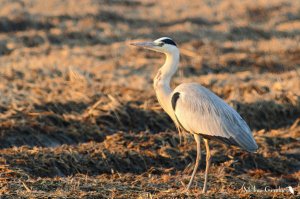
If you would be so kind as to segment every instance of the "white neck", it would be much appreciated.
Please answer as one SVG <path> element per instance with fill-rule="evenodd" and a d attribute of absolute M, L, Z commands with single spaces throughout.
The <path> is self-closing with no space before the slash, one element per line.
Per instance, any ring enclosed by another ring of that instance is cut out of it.
<path fill-rule="evenodd" d="M 159 70 L 155 78 L 154 79 L 154 88 L 159 102 L 162 107 L 170 116 L 174 121 L 175 117 L 174 112 L 172 109 L 170 96 L 172 92 L 172 90 L 170 86 L 171 79 L 172 77 L 176 72 L 178 68 L 179 58 L 179 50 L 177 49 L 170 53 L 165 53 L 166 55 L 166 60 L 164 64 Z"/>

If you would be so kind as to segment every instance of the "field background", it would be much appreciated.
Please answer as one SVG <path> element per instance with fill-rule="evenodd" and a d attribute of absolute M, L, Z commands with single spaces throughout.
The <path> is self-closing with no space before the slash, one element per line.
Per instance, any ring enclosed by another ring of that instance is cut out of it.
<path fill-rule="evenodd" d="M 300 30 L 300 1 L 229 0 L 191 1 L 178 0 L 172 1 L 84 0 L 80 1 L 64 0 L 26 0 L 22 1 L 0 0 L 0 195 L 4 198 L 31 198 L 38 197 L 67 198 L 95 198 L 99 197 L 120 198 L 200 197 L 205 165 L 205 152 L 202 153 L 202 162 L 193 187 L 188 194 L 183 191 L 193 168 L 196 154 L 195 143 L 191 136 L 181 141 L 172 122 L 159 106 L 152 87 L 152 79 L 163 62 L 164 55 L 135 48 L 127 44 L 133 41 L 153 40 L 163 36 L 169 36 L 177 42 L 182 52 L 180 67 L 172 85 L 176 86 L 182 82 L 198 82 L 215 92 L 238 111 L 250 126 L 260 149 L 253 154 L 212 141 L 211 145 L 213 157 L 207 197 L 227 198 L 231 197 L 242 198 L 267 197 L 293 198 L 290 193 L 246 193 L 242 186 L 260 189 L 292 186 L 296 190 L 300 191 Z"/>

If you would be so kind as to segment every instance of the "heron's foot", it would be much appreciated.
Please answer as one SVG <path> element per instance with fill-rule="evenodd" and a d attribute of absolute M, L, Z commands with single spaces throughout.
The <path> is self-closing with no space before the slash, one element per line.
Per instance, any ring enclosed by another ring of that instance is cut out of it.
<path fill-rule="evenodd" d="M 205 188 L 202 189 L 202 194 L 206 194 L 207 193 L 207 189 Z M 185 192 L 189 192 L 190 191 L 190 187 L 186 187 Z"/>
<path fill-rule="evenodd" d="M 191 179 L 188 184 L 185 190 L 186 192 L 189 191 L 193 181 L 193 179 Z"/>
<path fill-rule="evenodd" d="M 202 194 L 206 194 L 207 192 L 207 188 L 208 187 L 204 186 L 202 192 Z"/>

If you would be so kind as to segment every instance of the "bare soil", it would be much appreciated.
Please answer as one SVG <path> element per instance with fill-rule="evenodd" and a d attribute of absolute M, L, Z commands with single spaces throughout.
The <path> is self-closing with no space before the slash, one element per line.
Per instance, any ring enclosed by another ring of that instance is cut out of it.
<path fill-rule="evenodd" d="M 178 0 L 174 1 L 88 0 L 83 1 L 61 0 L 44 1 L 32 0 L 15 1 L 0 0 L 0 186 L 0 198 L 186 198 L 296 198 L 300 190 L 300 1 L 276 0 L 269 1 L 235 0 L 190 1 Z M 210 142 L 213 157 L 207 192 L 204 196 L 201 191 L 203 184 L 206 152 L 202 153 L 202 161 L 193 186 L 189 192 L 184 191 L 193 167 L 196 155 L 195 144 L 191 136 L 181 140 L 171 120 L 158 105 L 152 86 L 152 79 L 163 62 L 164 55 L 131 47 L 129 43 L 133 41 L 153 40 L 163 36 L 169 36 L 177 42 L 182 54 L 179 72 L 174 79 L 173 86 L 186 82 L 198 82 L 215 92 L 238 111 L 250 126 L 260 149 L 252 154 L 214 141 Z M 257 191 L 266 189 L 284 188 L 285 192 Z M 286 190 L 288 186 L 295 188 L 295 196 Z"/>

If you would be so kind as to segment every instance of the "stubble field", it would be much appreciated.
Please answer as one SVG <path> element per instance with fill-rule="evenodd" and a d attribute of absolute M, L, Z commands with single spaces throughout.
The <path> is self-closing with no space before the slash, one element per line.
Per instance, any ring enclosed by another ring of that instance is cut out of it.
<path fill-rule="evenodd" d="M 45 1 L 33 0 L 16 1 L 0 0 L 0 193 L 0 198 L 171 198 L 177 197 L 230 198 L 292 198 L 296 196 L 287 191 L 286 187 L 291 186 L 299 195 L 300 189 L 300 2 L 279 0 L 237 1 L 232 0 L 194 1 L 152 1 L 86 0 L 82 1 L 62 0 Z M 202 161 L 193 186 L 189 193 L 184 191 L 193 168 L 196 154 L 195 142 L 191 136 L 181 140 L 171 120 L 158 105 L 152 85 L 152 78 L 163 63 L 164 55 L 138 49 L 128 45 L 133 41 L 153 40 L 163 36 L 174 38 L 182 52 L 179 70 L 172 84 L 173 88 L 182 82 L 197 82 L 212 90 L 237 110 L 248 123 L 259 146 L 258 152 L 253 154 L 212 141 L 212 166 L 206 195 L 200 194 L 203 184 L 206 152 L 202 152 Z M 287 192 L 254 192 L 265 188 L 269 190 L 282 188 Z"/>

